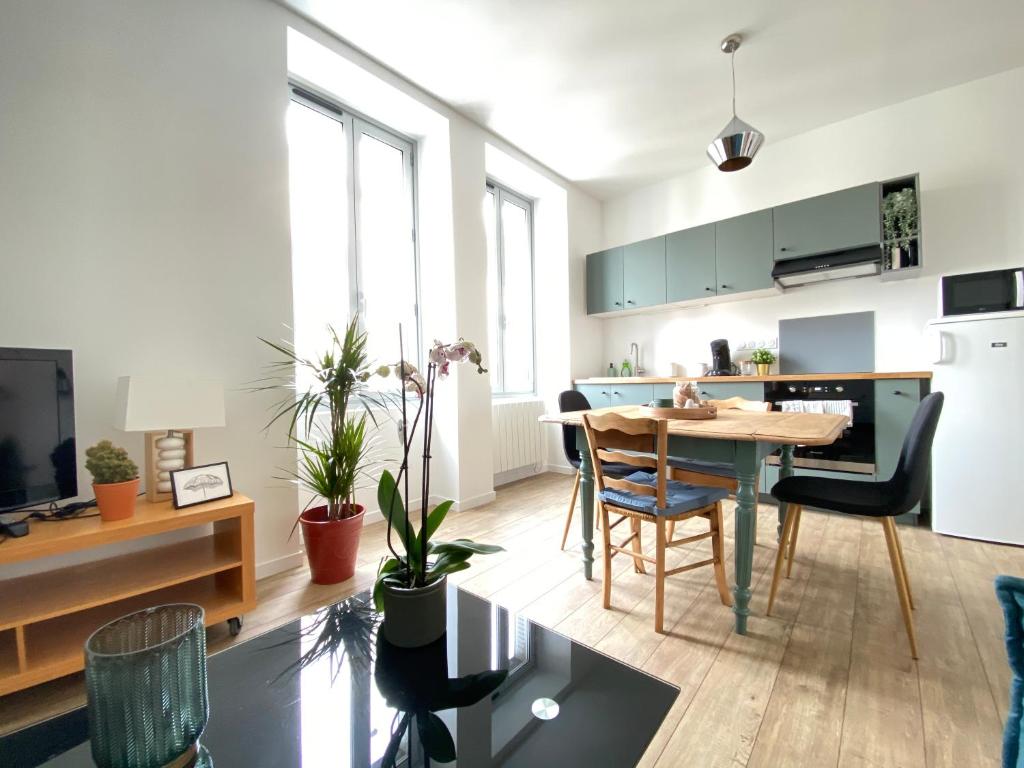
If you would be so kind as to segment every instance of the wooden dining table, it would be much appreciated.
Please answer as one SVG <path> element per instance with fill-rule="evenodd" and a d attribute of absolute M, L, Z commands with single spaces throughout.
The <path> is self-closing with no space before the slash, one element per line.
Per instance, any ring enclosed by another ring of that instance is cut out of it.
<path fill-rule="evenodd" d="M 780 477 L 787 477 L 793 472 L 793 448 L 798 445 L 829 445 L 838 438 L 846 426 L 846 419 L 843 415 L 770 412 L 766 413 L 719 409 L 715 418 L 702 420 L 670 420 L 668 451 L 670 456 L 726 463 L 734 467 L 738 484 L 735 509 L 735 582 L 733 589 L 736 633 L 746 634 L 751 594 L 750 589 L 757 517 L 758 483 L 761 465 L 768 455 L 781 448 Z M 543 415 L 539 421 L 576 427 L 576 442 L 581 455 L 580 484 L 583 568 L 585 579 L 592 580 L 595 484 L 593 468 L 582 423 L 583 413 L 616 413 L 629 417 L 647 417 L 646 409 L 641 406 L 620 406 L 616 407 Z M 779 504 L 779 531 L 786 513 L 785 504 Z"/>

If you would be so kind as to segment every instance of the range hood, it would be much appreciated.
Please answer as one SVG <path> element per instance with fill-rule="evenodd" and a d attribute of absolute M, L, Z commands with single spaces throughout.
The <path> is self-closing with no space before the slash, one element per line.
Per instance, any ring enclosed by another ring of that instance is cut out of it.
<path fill-rule="evenodd" d="M 771 275 L 776 283 L 782 287 L 796 287 L 824 281 L 878 275 L 881 270 L 881 253 L 879 247 L 875 245 L 846 251 L 795 258 L 776 262 Z"/>

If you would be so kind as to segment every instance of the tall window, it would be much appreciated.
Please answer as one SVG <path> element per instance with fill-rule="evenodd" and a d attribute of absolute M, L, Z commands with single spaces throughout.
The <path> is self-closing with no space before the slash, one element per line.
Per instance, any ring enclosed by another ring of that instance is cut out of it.
<path fill-rule="evenodd" d="M 535 388 L 533 245 L 533 206 L 529 200 L 496 184 L 488 183 L 484 199 L 484 213 L 488 252 L 488 291 L 490 370 L 493 395 L 505 395 L 533 393 Z"/>
<path fill-rule="evenodd" d="M 372 361 L 392 361 L 398 358 L 398 323 L 402 324 L 406 348 L 419 351 L 414 196 L 414 155 L 412 142 L 364 118 L 341 109 L 301 89 L 293 88 L 287 119 L 289 155 L 296 344 L 306 352 L 322 351 L 325 325 L 343 327 L 356 312 L 368 334 L 368 353 Z"/>

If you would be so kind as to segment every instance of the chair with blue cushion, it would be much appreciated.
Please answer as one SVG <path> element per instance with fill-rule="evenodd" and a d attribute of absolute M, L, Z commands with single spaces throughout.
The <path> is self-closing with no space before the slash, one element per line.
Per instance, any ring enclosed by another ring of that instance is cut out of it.
<path fill-rule="evenodd" d="M 1002 768 L 1024 768 L 1024 751 L 1021 747 L 1022 718 L 1024 718 L 1024 579 L 1006 575 L 998 575 L 995 580 L 995 592 L 1004 612 L 1005 624 L 1005 639 L 1009 664 L 1012 674 L 1009 711 L 1004 731 L 1002 757 Z"/>
<path fill-rule="evenodd" d="M 787 503 L 787 513 L 778 547 L 767 611 L 771 613 L 784 561 L 788 554 L 790 568 L 793 561 L 802 509 L 804 505 L 846 514 L 878 519 L 882 525 L 912 657 L 919 658 L 911 612 L 914 608 L 905 561 L 894 518 L 911 510 L 921 501 L 928 482 L 931 450 L 944 400 L 942 392 L 934 392 L 922 399 L 906 435 L 896 469 L 889 480 L 875 483 L 813 476 L 790 476 L 777 482 L 770 493 L 780 501 Z"/>
<path fill-rule="evenodd" d="M 564 453 L 567 461 L 576 471 L 570 502 L 564 526 L 561 548 L 564 551 L 576 504 L 581 478 L 580 472 L 581 456 L 576 446 L 576 437 L 577 427 L 564 424 L 562 431 Z M 558 399 L 560 413 L 586 411 L 592 408 L 584 393 L 574 390 L 567 390 L 560 393 Z M 605 465 L 604 469 L 605 473 L 611 476 L 621 477 L 629 474 L 634 471 L 634 467 L 626 465 Z"/>
<path fill-rule="evenodd" d="M 666 577 L 703 566 L 713 566 L 717 585 L 722 603 L 728 606 L 733 603 L 724 572 L 721 500 L 727 496 L 726 489 L 685 483 L 669 479 L 667 448 L 668 440 L 668 421 L 663 419 L 633 418 L 614 413 L 585 413 L 583 422 L 595 471 L 603 538 L 604 608 L 611 608 L 611 559 L 618 554 L 626 554 L 633 558 L 637 572 L 646 573 L 644 562 L 654 563 L 656 584 L 655 631 L 664 633 L 664 590 Z M 666 552 L 670 548 L 688 544 L 711 538 L 712 558 L 666 570 Z M 675 540 L 668 532 L 669 523 L 700 517 L 708 522 L 708 531 Z M 641 525 L 645 522 L 654 523 L 656 531 L 655 557 L 644 555 L 641 538 Z M 635 471 L 625 477 L 611 477 L 603 469 L 606 463 L 630 465 Z M 612 543 L 613 529 L 628 519 L 631 530 L 629 537 L 617 544 Z M 620 516 L 614 523 L 609 520 L 610 512 Z"/>

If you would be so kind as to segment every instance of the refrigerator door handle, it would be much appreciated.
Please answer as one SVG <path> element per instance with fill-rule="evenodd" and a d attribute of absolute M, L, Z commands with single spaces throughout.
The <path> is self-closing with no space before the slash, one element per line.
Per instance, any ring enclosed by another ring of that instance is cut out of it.
<path fill-rule="evenodd" d="M 1014 272 L 1015 284 L 1015 307 L 1018 309 L 1024 309 L 1024 269 L 1019 269 Z"/>
<path fill-rule="evenodd" d="M 945 333 L 937 328 L 932 327 L 928 329 L 927 334 L 931 360 L 932 364 L 941 364 L 951 362 L 949 358 L 949 345 Z"/>

